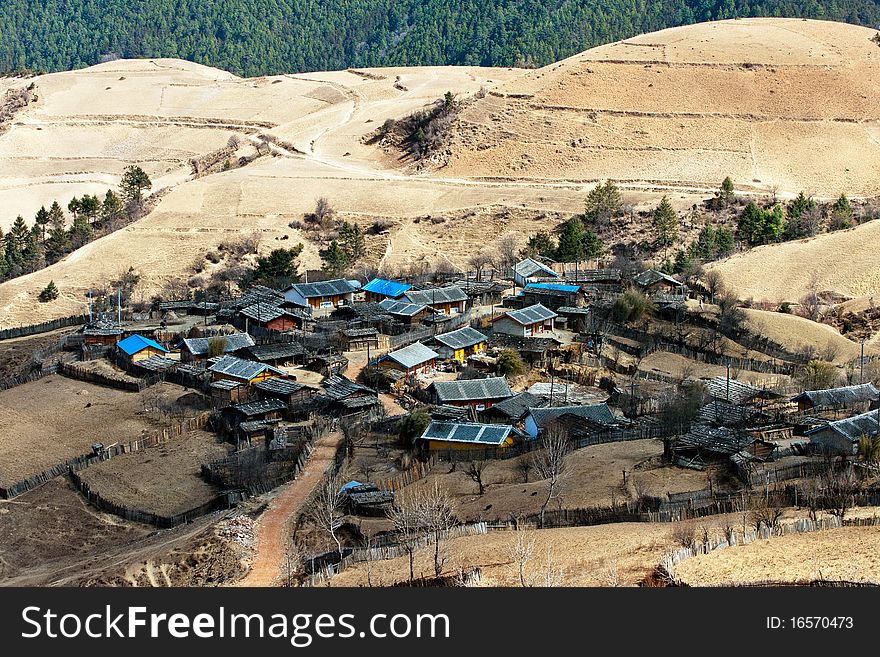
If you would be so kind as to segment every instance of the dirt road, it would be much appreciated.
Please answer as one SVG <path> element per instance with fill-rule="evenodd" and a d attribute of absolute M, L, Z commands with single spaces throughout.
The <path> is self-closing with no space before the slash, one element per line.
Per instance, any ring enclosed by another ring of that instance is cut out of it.
<path fill-rule="evenodd" d="M 332 463 L 336 451 L 343 438 L 341 432 L 333 432 L 316 441 L 312 453 L 299 477 L 282 487 L 258 520 L 255 529 L 257 541 L 255 558 L 248 574 L 235 586 L 252 587 L 265 587 L 277 585 L 283 573 L 285 553 L 290 524 L 320 482 L 324 474 Z"/>

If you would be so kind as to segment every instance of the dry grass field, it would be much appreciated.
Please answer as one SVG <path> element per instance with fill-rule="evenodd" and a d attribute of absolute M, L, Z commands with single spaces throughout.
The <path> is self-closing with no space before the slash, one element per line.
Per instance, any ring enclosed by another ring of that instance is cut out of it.
<path fill-rule="evenodd" d="M 756 583 L 770 581 L 797 582 L 819 579 L 880 582 L 880 556 L 876 550 L 880 537 L 880 526 L 862 527 L 846 527 L 814 533 L 788 535 L 754 542 L 747 545 L 719 550 L 689 559 L 676 566 L 676 574 L 683 583 L 693 586 L 714 586 L 735 583 Z"/>
<path fill-rule="evenodd" d="M 143 413 L 143 401 L 138 393 L 125 392 L 70 379 L 55 374 L 42 379 L 0 392 L 0 477 L 0 483 L 8 485 L 45 470 L 61 462 L 91 452 L 92 444 L 100 442 L 107 446 L 120 442 L 129 442 L 161 430 L 161 424 Z M 181 387 L 163 383 L 154 387 L 162 402 L 172 402 L 186 395 Z"/>
<path fill-rule="evenodd" d="M 110 501 L 127 507 L 165 516 L 171 516 L 205 504 L 217 496 L 220 490 L 200 477 L 200 465 L 224 457 L 229 452 L 213 433 L 202 431 L 194 431 L 156 447 L 121 455 L 90 467 L 80 472 L 81 479 L 95 492 Z"/>
<path fill-rule="evenodd" d="M 319 244 L 288 224 L 312 209 L 317 198 L 326 195 L 343 218 L 369 227 L 378 218 L 391 224 L 387 234 L 371 238 L 369 262 L 387 272 L 421 263 L 464 265 L 473 251 L 490 247 L 507 234 L 524 237 L 582 208 L 586 193 L 597 179 L 614 178 L 624 190 L 626 203 L 642 208 L 655 204 L 659 193 L 669 192 L 678 208 L 690 207 L 731 174 L 740 192 L 764 192 L 776 186 L 783 195 L 804 191 L 820 196 L 876 194 L 880 131 L 876 113 L 878 90 L 861 82 L 877 74 L 880 54 L 869 29 L 819 21 L 752 19 L 676 28 L 604 46 L 538 70 L 427 67 L 328 72 L 241 79 L 221 71 L 177 60 L 117 61 L 74 72 L 3 81 L 10 88 L 35 83 L 38 100 L 18 113 L 0 136 L 0 226 L 8 226 L 18 212 L 30 219 L 40 205 L 114 187 L 124 166 L 136 162 L 150 173 L 160 197 L 152 213 L 129 227 L 86 246 L 50 268 L 0 285 L 0 327 L 84 311 L 86 289 L 133 267 L 143 276 L 139 293 L 149 299 L 170 277 L 189 277 L 191 265 L 224 241 L 260 233 L 263 251 L 304 240 L 303 265 L 317 267 Z M 363 140 L 388 118 L 401 118 L 451 92 L 472 99 L 482 89 L 487 93 L 466 106 L 449 154 L 422 170 Z M 828 287 L 848 295 L 867 294 L 879 287 L 866 249 L 873 226 L 816 239 L 834 261 L 805 255 L 808 263 L 822 264 Z M 803 286 L 811 272 L 779 275 L 777 249 L 787 257 L 810 245 L 797 244 L 766 248 L 719 265 L 742 296 L 782 298 Z M 275 141 L 270 153 L 245 167 L 196 178 L 189 163 L 225 146 L 234 135 L 246 151 L 264 136 Z M 53 304 L 38 304 L 35 295 L 52 279 L 62 294 Z M 842 268 L 836 254 L 848 253 Z"/>

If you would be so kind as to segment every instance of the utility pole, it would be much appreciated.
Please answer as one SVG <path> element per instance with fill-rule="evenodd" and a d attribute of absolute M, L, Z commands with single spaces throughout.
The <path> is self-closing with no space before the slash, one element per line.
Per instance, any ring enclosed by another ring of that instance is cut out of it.
<path fill-rule="evenodd" d="M 864 350 L 865 340 L 864 337 L 861 341 L 860 364 L 860 384 L 863 384 L 863 380 L 864 358 Z"/>

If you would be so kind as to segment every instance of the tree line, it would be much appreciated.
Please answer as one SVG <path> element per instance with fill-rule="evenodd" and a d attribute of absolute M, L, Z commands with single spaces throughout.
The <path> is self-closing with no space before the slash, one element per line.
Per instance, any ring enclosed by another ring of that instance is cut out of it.
<path fill-rule="evenodd" d="M 147 174 L 137 166 L 130 166 L 125 170 L 118 192 L 109 188 L 103 197 L 88 194 L 71 199 L 67 206 L 67 213 L 56 200 L 47 209 L 44 205 L 36 212 L 32 226 L 19 214 L 5 235 L 0 228 L 0 282 L 39 270 L 56 262 L 68 254 L 95 239 L 121 227 L 143 210 L 144 191 L 151 188 L 152 184 Z"/>
<path fill-rule="evenodd" d="M 880 6 L 871 0 L 637 0 L 561 0 L 551 3 L 540 0 L 463 0 L 452 4 L 443 0 L 327 0 L 317 3 L 306 0 L 155 0 L 133 3 L 126 0 L 6 0 L 0 6 L 0 70 L 64 70 L 84 67 L 117 57 L 172 57 L 190 60 L 251 76 L 289 72 L 375 66 L 462 65 L 499 66 L 542 66 L 597 45 L 665 28 L 712 20 L 760 16 L 817 18 L 873 26 L 880 24 Z"/>

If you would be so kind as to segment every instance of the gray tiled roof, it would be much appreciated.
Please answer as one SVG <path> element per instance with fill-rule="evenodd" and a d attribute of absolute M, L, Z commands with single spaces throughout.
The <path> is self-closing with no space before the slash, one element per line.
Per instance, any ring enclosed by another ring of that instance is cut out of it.
<path fill-rule="evenodd" d="M 208 369 L 213 373 L 220 374 L 243 380 L 250 380 L 257 376 L 268 369 L 276 373 L 281 374 L 280 370 L 263 363 L 241 359 L 233 356 L 223 356 Z"/>
<path fill-rule="evenodd" d="M 557 317 L 556 313 L 540 304 L 536 304 L 519 310 L 506 311 L 505 316 L 522 325 L 526 326 L 545 321 Z"/>
<path fill-rule="evenodd" d="M 241 382 L 235 381 L 228 379 L 221 379 L 211 383 L 210 386 L 211 388 L 219 390 L 230 391 L 241 386 L 242 384 Z"/>
<path fill-rule="evenodd" d="M 804 401 L 815 407 L 842 405 L 868 401 L 876 401 L 880 395 L 880 391 L 871 383 L 848 386 L 822 390 L 806 391 L 791 399 L 796 402 Z"/>
<path fill-rule="evenodd" d="M 254 384 L 254 388 L 266 392 L 285 395 L 293 394 L 307 387 L 303 384 L 295 381 L 273 377 Z"/>
<path fill-rule="evenodd" d="M 491 378 L 450 381 L 435 381 L 431 386 L 441 404 L 456 401 L 476 401 L 509 398 L 512 394 L 504 376 Z"/>
<path fill-rule="evenodd" d="M 750 436 L 741 434 L 732 429 L 724 427 L 713 428 L 705 425 L 696 425 L 686 434 L 679 437 L 676 442 L 676 449 L 686 448 L 703 450 L 717 453 L 731 455 L 737 453 L 755 441 Z"/>
<path fill-rule="evenodd" d="M 365 394 L 375 396 L 376 392 L 367 387 L 350 380 L 342 376 L 335 375 L 327 378 L 323 383 L 324 390 L 326 395 L 335 400 L 340 401 L 356 394 Z"/>
<path fill-rule="evenodd" d="M 393 315 L 412 317 L 426 309 L 426 305 L 419 303 L 412 303 L 404 301 L 400 301 L 391 299 L 385 299 L 377 305 L 384 312 Z"/>
<path fill-rule="evenodd" d="M 499 414 L 504 416 L 515 422 L 520 420 L 526 416 L 531 408 L 540 408 L 547 405 L 548 401 L 541 397 L 536 396 L 526 391 L 508 398 L 495 404 L 484 412 L 484 414 Z"/>
<path fill-rule="evenodd" d="M 708 380 L 706 384 L 711 396 L 716 399 L 720 399 L 735 404 L 743 404 L 758 398 L 768 399 L 781 397 L 778 393 L 753 386 L 734 379 L 728 379 L 724 376 L 719 376 Z"/>
<path fill-rule="evenodd" d="M 245 348 L 254 346 L 255 343 L 252 337 L 247 333 L 236 333 L 217 337 L 221 337 L 225 339 L 224 353 L 231 353 Z M 203 338 L 188 338 L 183 340 L 183 343 L 193 355 L 207 355 L 209 348 L 209 343 L 212 338 L 205 337 Z"/>
<path fill-rule="evenodd" d="M 305 349 L 300 343 L 293 342 L 289 343 L 276 343 L 261 345 L 256 345 L 249 348 L 248 352 L 255 360 L 262 361 L 278 360 L 282 359 L 291 358 L 305 354 Z"/>
<path fill-rule="evenodd" d="M 635 283 L 643 287 L 646 287 L 657 283 L 663 281 L 675 286 L 681 286 L 685 285 L 673 277 L 659 271 L 653 269 L 649 269 L 642 272 L 633 279 Z"/>
<path fill-rule="evenodd" d="M 870 411 L 859 415 L 830 422 L 826 425 L 807 430 L 804 435 L 812 436 L 817 433 L 830 429 L 847 438 L 855 442 L 865 435 L 871 436 L 878 434 L 878 415 L 877 411 Z"/>
<path fill-rule="evenodd" d="M 351 294 L 359 289 L 349 281 L 345 279 L 336 279 L 334 280 L 324 281 L 313 283 L 302 283 L 294 284 L 290 286 L 306 298 L 312 298 Z"/>
<path fill-rule="evenodd" d="M 137 367 L 151 371 L 162 372 L 179 365 L 179 361 L 166 358 L 162 356 L 155 356 L 142 360 L 135 363 Z"/>
<path fill-rule="evenodd" d="M 247 417 L 251 417 L 265 413 L 276 411 L 284 410 L 288 407 L 282 400 L 276 399 L 266 399 L 262 400 L 251 401 L 241 404 L 234 405 L 230 408 Z"/>
<path fill-rule="evenodd" d="M 420 342 L 417 342 L 401 349 L 391 352 L 381 358 L 384 359 L 391 359 L 408 369 L 418 366 L 431 360 L 441 358 L 438 354 L 431 349 Z"/>
<path fill-rule="evenodd" d="M 488 447 L 499 446 L 508 438 L 513 429 L 508 425 L 444 422 L 435 422 L 430 423 L 420 438 L 424 440 L 439 440 L 449 442 L 469 443 Z"/>
<path fill-rule="evenodd" d="M 627 422 L 623 419 L 616 417 L 605 403 L 587 406 L 559 406 L 529 409 L 529 411 L 539 428 L 544 428 L 563 415 L 571 415 L 599 425 L 610 427 Z"/>
<path fill-rule="evenodd" d="M 455 303 L 468 300 L 468 296 L 462 289 L 457 286 L 449 286 L 425 290 L 410 290 L 402 297 L 406 300 L 413 303 L 431 306 L 431 305 L 447 303 Z"/>
<path fill-rule="evenodd" d="M 514 272 L 520 276 L 527 278 L 539 273 L 542 274 L 547 274 L 556 277 L 560 276 L 549 267 L 531 258 L 528 258 L 514 265 Z"/>
<path fill-rule="evenodd" d="M 488 338 L 477 330 L 469 326 L 466 326 L 462 328 L 435 336 L 434 340 L 452 349 L 460 349 L 473 346 L 482 342 L 486 342 Z"/>
<path fill-rule="evenodd" d="M 280 308 L 270 303 L 263 302 L 259 302 L 241 310 L 240 314 L 253 320 L 260 322 L 268 322 L 283 316 L 291 317 L 300 320 L 304 319 L 304 314 L 300 311 Z"/>

